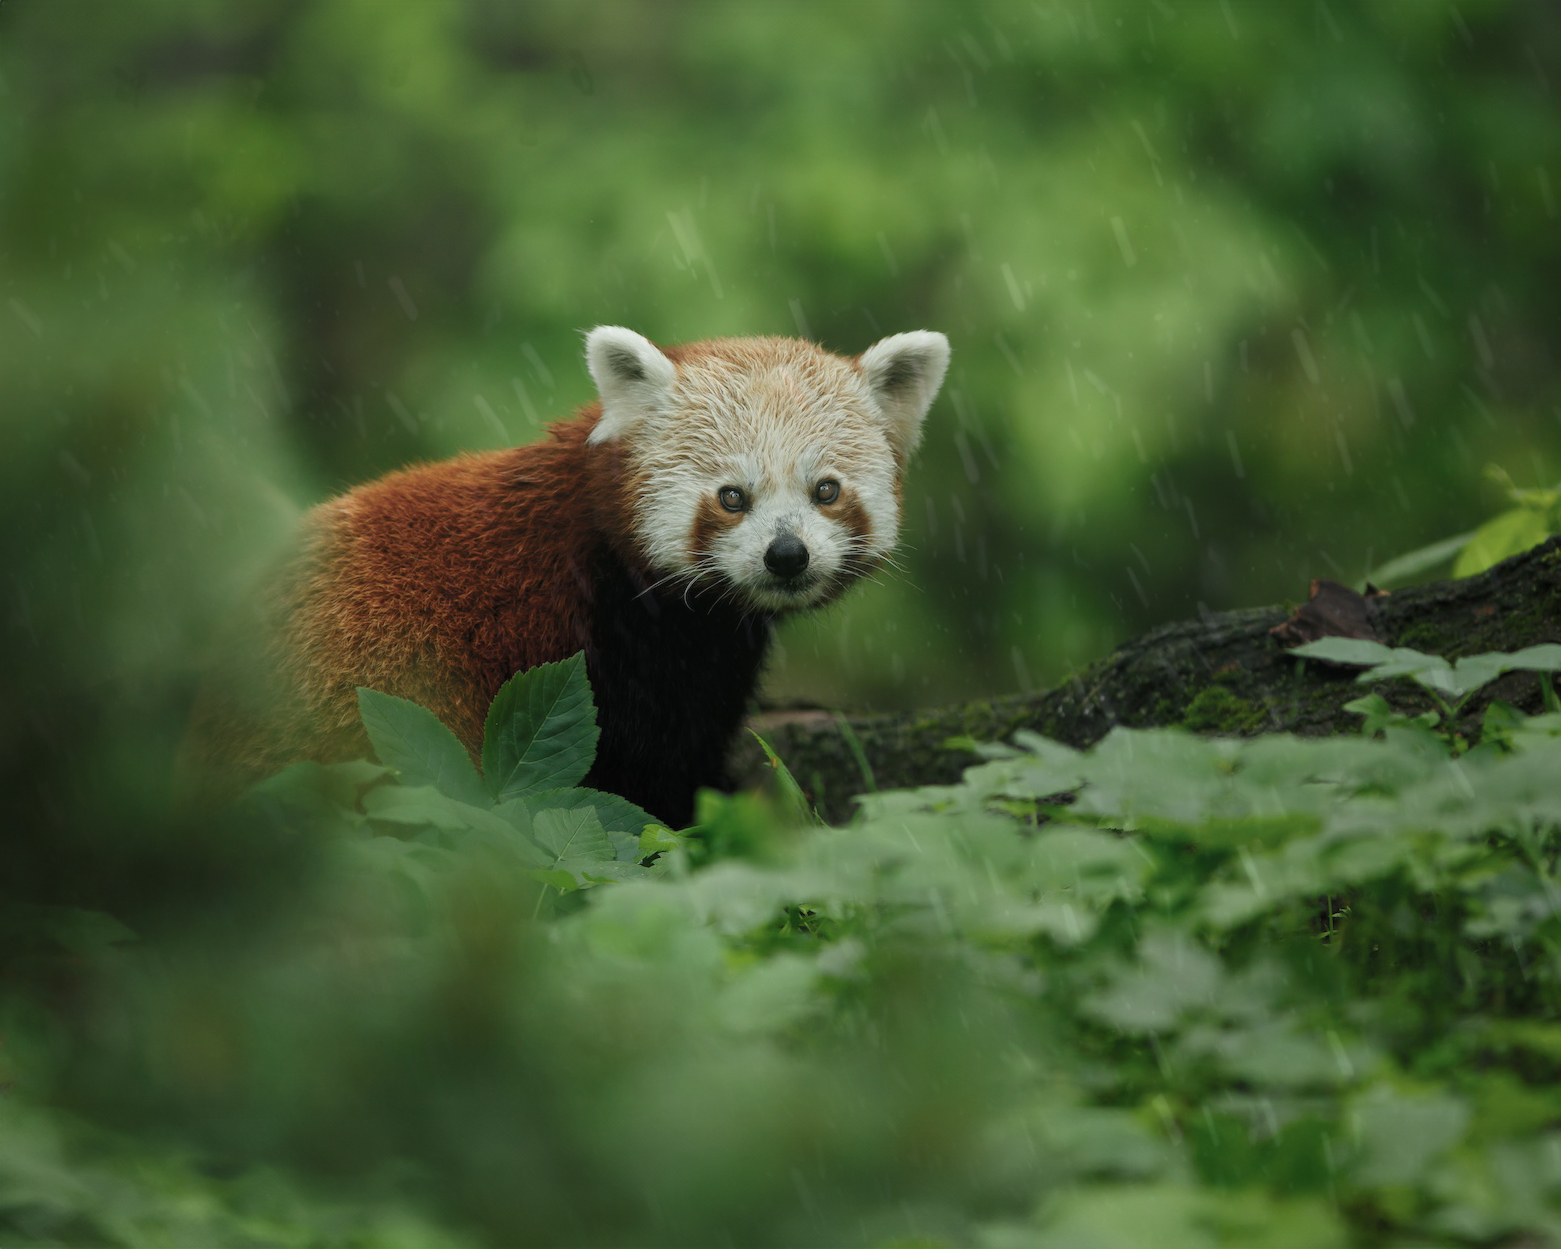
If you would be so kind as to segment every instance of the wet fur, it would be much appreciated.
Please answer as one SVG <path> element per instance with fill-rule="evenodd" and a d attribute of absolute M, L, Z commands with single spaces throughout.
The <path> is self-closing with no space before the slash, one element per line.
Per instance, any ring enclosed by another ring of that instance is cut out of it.
<path fill-rule="evenodd" d="M 452 459 L 391 474 L 312 510 L 295 555 L 235 627 L 198 698 L 188 742 L 189 764 L 208 794 L 229 792 L 301 758 L 328 762 L 372 755 L 358 715 L 356 688 L 367 685 L 426 705 L 478 756 L 489 701 L 515 672 L 584 651 L 603 733 L 587 784 L 621 794 L 674 826 L 690 821 L 695 790 L 724 783 L 724 759 L 760 673 L 775 612 L 722 577 L 708 548 L 738 527 L 732 515 L 710 510 L 696 462 L 711 451 L 702 413 L 733 404 L 753 427 L 739 426 L 739 448 L 775 435 L 764 423 L 808 424 L 846 446 L 839 452 L 879 489 L 892 487 L 892 526 L 897 527 L 899 474 L 905 450 L 872 433 L 878 410 L 845 421 L 830 406 L 830 386 L 846 388 L 834 406 L 860 403 L 862 367 L 795 340 L 728 340 L 665 351 L 679 379 L 678 412 L 659 412 L 679 434 L 641 430 L 601 438 L 602 406 L 593 403 L 537 444 Z M 877 519 L 856 491 L 807 523 L 834 525 L 837 564 L 799 607 L 824 602 L 885 557 L 896 532 L 874 534 L 887 505 L 876 499 Z M 680 553 L 657 560 L 646 509 L 668 516 L 666 490 L 688 490 Z M 766 396 L 797 400 L 790 410 L 744 404 L 743 377 Z M 614 358 L 609 364 L 628 385 L 645 383 L 635 358 Z"/>
<path fill-rule="evenodd" d="M 665 820 L 687 822 L 695 788 L 722 783 L 722 758 L 759 672 L 770 631 L 769 617 L 646 592 L 651 577 L 631 544 L 616 534 L 628 503 L 619 448 L 585 445 L 595 410 L 553 428 L 543 444 L 472 455 L 392 474 L 322 506 L 309 515 L 299 553 L 228 639 L 220 681 L 207 681 L 193 717 L 191 739 L 223 791 L 264 776 L 297 759 L 332 761 L 373 755 L 358 714 L 356 688 L 361 684 L 411 699 L 433 710 L 477 756 L 489 702 L 515 672 L 584 650 L 603 732 L 589 784 L 618 791 Z"/>

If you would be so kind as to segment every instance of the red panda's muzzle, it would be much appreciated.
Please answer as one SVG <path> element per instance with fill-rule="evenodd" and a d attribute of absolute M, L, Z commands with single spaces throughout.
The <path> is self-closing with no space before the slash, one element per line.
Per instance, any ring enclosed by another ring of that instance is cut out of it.
<path fill-rule="evenodd" d="M 764 563 L 767 570 L 777 577 L 790 581 L 799 578 L 808 567 L 810 556 L 807 546 L 799 537 L 789 532 L 783 532 L 770 543 L 764 554 Z"/>

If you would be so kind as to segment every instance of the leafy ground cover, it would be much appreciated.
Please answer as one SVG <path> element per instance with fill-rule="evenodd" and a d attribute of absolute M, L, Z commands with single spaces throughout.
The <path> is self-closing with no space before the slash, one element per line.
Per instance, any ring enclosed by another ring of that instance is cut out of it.
<path fill-rule="evenodd" d="M 303 847 L 286 883 L 260 900 L 215 899 L 206 920 L 135 934 L 110 915 L 42 909 L 17 923 L 33 952 L 7 980 L 3 1024 L 11 1092 L 0 1103 L 0 1241 L 18 1243 L 422 1245 L 548 1243 L 1123 1245 L 1531 1244 L 1561 1239 L 1561 946 L 1556 869 L 1561 812 L 1561 709 L 1529 718 L 1496 705 L 1474 746 L 1369 694 L 1359 705 L 1369 737 L 1204 739 L 1179 730 L 1117 731 L 1086 753 L 1030 735 L 996 746 L 955 785 L 870 793 L 850 826 L 818 827 L 783 784 L 778 797 L 703 795 L 695 828 L 666 830 L 620 799 L 578 788 L 595 749 L 594 711 L 579 659 L 518 676 L 494 703 L 480 772 L 429 712 L 366 690 L 360 705 L 380 762 L 294 767 L 255 790 L 228 823 Z M 1484 668 L 1395 652 L 1336 655 L 1322 642 L 1307 655 L 1420 681 L 1455 703 Z M 1561 669 L 1561 647 L 1484 660 L 1486 668 Z"/>

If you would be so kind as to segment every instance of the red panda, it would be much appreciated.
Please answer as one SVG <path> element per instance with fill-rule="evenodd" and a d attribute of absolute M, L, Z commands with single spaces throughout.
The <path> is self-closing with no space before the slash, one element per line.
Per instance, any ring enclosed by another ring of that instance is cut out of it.
<path fill-rule="evenodd" d="M 600 397 L 535 444 L 456 458 L 388 474 L 311 510 L 296 555 L 266 587 L 243 645 L 206 679 L 191 722 L 196 766 L 233 784 L 254 780 L 295 760 L 337 761 L 369 754 L 354 691 L 365 685 L 427 705 L 478 756 L 488 703 L 517 671 L 584 651 L 601 730 L 596 761 L 584 784 L 623 795 L 674 827 L 690 822 L 696 789 L 723 783 L 723 763 L 757 681 L 775 619 L 828 601 L 883 562 L 898 540 L 902 472 L 945 373 L 950 349 L 943 334 L 920 331 L 887 337 L 853 360 L 801 340 L 768 337 L 711 340 L 663 350 L 631 330 L 603 325 L 586 336 L 586 359 Z"/>

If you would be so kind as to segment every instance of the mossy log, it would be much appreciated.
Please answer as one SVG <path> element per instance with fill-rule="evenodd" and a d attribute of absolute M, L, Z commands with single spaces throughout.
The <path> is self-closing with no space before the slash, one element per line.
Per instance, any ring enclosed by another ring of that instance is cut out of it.
<path fill-rule="evenodd" d="M 850 817 L 854 798 L 871 783 L 881 788 L 950 783 L 977 757 L 949 740 L 1002 741 L 1024 728 L 1078 747 L 1091 745 L 1116 726 L 1153 727 L 1180 725 L 1197 732 L 1250 735 L 1280 730 L 1316 736 L 1356 730 L 1361 718 L 1342 707 L 1368 691 L 1355 682 L 1356 671 L 1297 660 L 1272 632 L 1293 616 L 1285 606 L 1218 613 L 1164 625 L 1126 644 L 1053 690 L 895 714 L 845 715 L 825 710 L 759 713 L 753 721 L 825 817 L 836 823 Z M 1365 600 L 1371 626 L 1381 642 L 1452 657 L 1561 641 L 1561 537 L 1473 577 L 1409 588 Z M 1543 694 L 1532 673 L 1511 673 L 1471 698 L 1460 718 L 1460 731 L 1475 737 L 1485 706 L 1495 697 L 1531 713 L 1540 709 Z M 748 785 L 763 781 L 769 768 L 752 736 L 745 735 L 733 758 L 733 778 Z M 1432 707 L 1428 697 L 1406 680 L 1372 687 L 1398 709 L 1414 714 Z"/>

